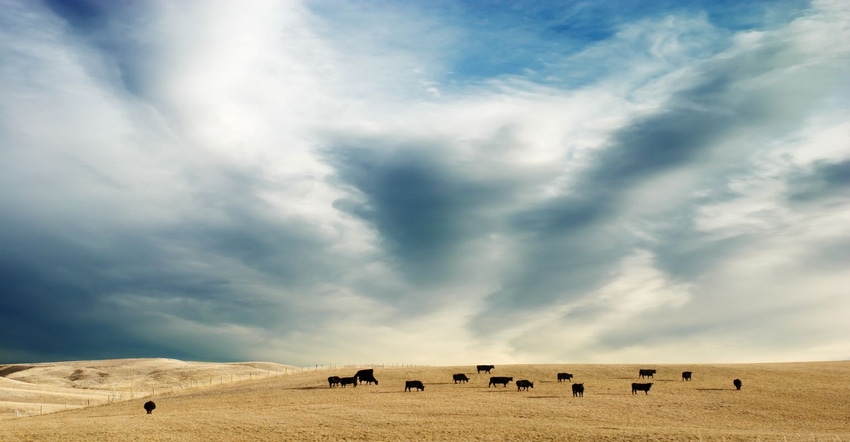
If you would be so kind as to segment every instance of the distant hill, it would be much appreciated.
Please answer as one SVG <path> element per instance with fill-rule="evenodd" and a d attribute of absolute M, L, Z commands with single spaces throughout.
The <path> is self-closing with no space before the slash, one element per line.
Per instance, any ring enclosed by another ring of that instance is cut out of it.
<path fill-rule="evenodd" d="M 141 358 L 137 359 L 124 359 L 0 365 L 0 419 L 4 419 L 108 403 L 156 394 L 231 382 L 241 380 L 293 373 L 297 368 L 291 366 L 265 362 L 214 363 L 206 362 L 193 362 L 162 358 Z"/>

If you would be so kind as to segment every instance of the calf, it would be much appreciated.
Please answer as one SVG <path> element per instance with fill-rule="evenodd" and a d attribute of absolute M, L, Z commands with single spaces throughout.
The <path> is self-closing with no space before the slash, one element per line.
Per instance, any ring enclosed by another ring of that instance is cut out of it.
<path fill-rule="evenodd" d="M 490 386 L 494 386 L 497 384 L 502 384 L 505 388 L 509 382 L 513 381 L 513 377 L 491 377 L 488 385 L 488 389 Z"/>
<path fill-rule="evenodd" d="M 583 383 L 573 383 L 572 386 L 572 392 L 574 397 L 583 397 L 584 389 Z"/>
<path fill-rule="evenodd" d="M 639 372 L 639 377 L 642 378 L 646 377 L 649 378 L 653 378 L 657 370 L 653 369 L 640 369 Z"/>
<path fill-rule="evenodd" d="M 152 414 L 152 412 L 156 407 L 155 403 L 152 401 L 147 401 L 143 406 L 147 413 L 148 414 Z"/>
<path fill-rule="evenodd" d="M 343 377 L 341 378 L 340 379 L 340 384 L 342 387 L 346 387 L 348 385 L 352 385 L 356 387 L 358 383 L 358 378 L 356 377 Z"/>
<path fill-rule="evenodd" d="M 572 379 L 573 375 L 574 374 L 566 373 L 559 373 L 558 372 L 557 377 L 558 382 L 568 381 Z"/>
<path fill-rule="evenodd" d="M 644 391 L 646 395 L 647 394 L 653 384 L 654 383 L 632 383 L 632 393 L 635 394 L 639 391 Z"/>
<path fill-rule="evenodd" d="M 733 385 L 737 388 L 735 389 L 740 390 L 742 386 L 742 383 L 740 379 L 736 379 L 733 381 Z"/>
<path fill-rule="evenodd" d="M 418 380 L 413 380 L 411 381 L 405 381 L 405 391 L 412 391 L 413 388 L 417 389 L 417 391 L 424 391 L 424 386 L 422 382 Z"/>
<path fill-rule="evenodd" d="M 691 380 L 692 372 L 690 371 L 686 371 L 682 372 L 682 380 L 685 381 L 689 381 Z"/>
<path fill-rule="evenodd" d="M 520 391 L 524 389 L 524 390 L 528 391 L 529 388 L 533 388 L 533 382 L 526 380 L 520 380 L 516 381 L 516 383 L 519 392 Z"/>
<path fill-rule="evenodd" d="M 483 371 L 489 374 L 491 370 L 495 368 L 494 365 L 477 365 L 477 372 L 480 373 Z"/>
<path fill-rule="evenodd" d="M 453 374 L 453 380 L 455 384 L 459 382 L 463 382 L 465 383 L 469 381 L 469 379 L 466 375 L 462 373 L 457 373 L 459 374 Z"/>
<path fill-rule="evenodd" d="M 340 385 L 340 377 L 336 376 L 331 376 L 329 377 L 328 378 L 329 388 L 332 388 Z"/>

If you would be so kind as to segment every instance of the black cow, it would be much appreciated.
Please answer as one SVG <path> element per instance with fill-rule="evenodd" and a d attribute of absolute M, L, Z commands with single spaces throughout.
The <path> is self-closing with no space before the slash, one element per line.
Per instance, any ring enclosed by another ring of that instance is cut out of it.
<path fill-rule="evenodd" d="M 459 374 L 453 374 L 453 380 L 455 384 L 459 382 L 465 382 L 465 383 L 469 381 L 469 379 L 466 375 L 462 373 L 457 373 Z"/>
<path fill-rule="evenodd" d="M 495 368 L 494 365 L 477 365 L 477 372 L 480 373 L 483 371 L 489 374 L 491 370 Z"/>
<path fill-rule="evenodd" d="M 375 383 L 373 384 L 378 385 L 378 383 L 377 379 L 372 376 L 366 376 L 364 377 L 358 377 L 360 383 L 366 382 L 368 386 L 368 384 L 370 384 Z"/>
<path fill-rule="evenodd" d="M 405 391 L 412 391 L 413 388 L 417 389 L 417 391 L 424 391 L 424 386 L 422 382 L 418 380 L 413 380 L 411 381 L 405 381 Z"/>
<path fill-rule="evenodd" d="M 143 406 L 147 413 L 148 414 L 152 414 L 152 412 L 156 407 L 155 403 L 152 401 L 147 401 Z"/>
<path fill-rule="evenodd" d="M 488 385 L 488 389 L 490 386 L 494 386 L 497 384 L 502 384 L 505 388 L 509 382 L 513 381 L 513 377 L 491 377 Z"/>
<path fill-rule="evenodd" d="M 332 388 L 340 385 L 340 377 L 336 376 L 331 376 L 329 377 L 328 378 L 329 388 Z"/>
<path fill-rule="evenodd" d="M 533 382 L 532 382 L 528 380 L 520 380 L 516 381 L 516 383 L 519 392 L 520 391 L 524 389 L 524 390 L 528 391 L 529 388 L 533 388 Z"/>
<path fill-rule="evenodd" d="M 558 382 L 567 381 L 571 380 L 573 376 L 573 374 L 567 373 L 559 373 L 558 372 L 557 377 Z"/>
<path fill-rule="evenodd" d="M 685 381 L 691 381 L 692 373 L 691 371 L 685 371 L 683 372 L 682 373 L 682 380 Z"/>
<path fill-rule="evenodd" d="M 359 383 L 365 382 L 369 383 L 370 380 L 374 380 L 374 369 L 363 369 L 356 372 L 355 377 L 359 379 Z M 377 384 L 377 381 L 374 382 Z"/>
<path fill-rule="evenodd" d="M 658 371 L 654 369 L 640 369 L 639 372 L 639 377 L 642 378 L 646 377 L 649 378 L 653 378 L 655 373 Z"/>
<path fill-rule="evenodd" d="M 355 375 L 355 377 L 344 377 L 340 378 L 340 384 L 342 387 L 346 387 L 348 385 L 353 385 L 355 388 L 358 384 L 358 379 Z"/>
<path fill-rule="evenodd" d="M 646 395 L 647 394 L 653 384 L 654 383 L 632 383 L 632 393 L 635 394 L 639 391 L 644 391 Z"/>
<path fill-rule="evenodd" d="M 584 389 L 583 383 L 573 383 L 572 386 L 572 392 L 574 397 L 578 396 L 579 397 L 583 397 Z"/>
<path fill-rule="evenodd" d="M 733 382 L 733 383 L 737 390 L 740 390 L 742 386 L 742 383 L 740 379 L 735 379 Z"/>

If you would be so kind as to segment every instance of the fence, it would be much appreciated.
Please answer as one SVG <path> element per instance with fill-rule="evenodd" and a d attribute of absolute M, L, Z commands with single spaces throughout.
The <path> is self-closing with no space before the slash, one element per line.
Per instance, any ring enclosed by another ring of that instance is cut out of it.
<path fill-rule="evenodd" d="M 90 396 L 83 399 L 72 400 L 61 403 L 20 403 L 14 410 L 14 417 L 18 418 L 58 412 L 95 406 L 101 406 L 148 397 L 153 397 L 163 394 L 173 394 L 189 389 L 201 388 L 235 382 L 266 378 L 274 376 L 289 375 L 307 372 L 337 370 L 355 370 L 367 368 L 393 368 L 420 367 L 425 366 L 420 364 L 405 364 L 401 363 L 389 364 L 316 364 L 312 366 L 286 367 L 281 371 L 261 370 L 252 371 L 246 374 L 234 374 L 199 377 L 172 385 L 163 385 L 137 390 L 134 385 L 135 376 L 128 389 L 98 390 L 87 390 L 81 389 L 81 395 Z"/>

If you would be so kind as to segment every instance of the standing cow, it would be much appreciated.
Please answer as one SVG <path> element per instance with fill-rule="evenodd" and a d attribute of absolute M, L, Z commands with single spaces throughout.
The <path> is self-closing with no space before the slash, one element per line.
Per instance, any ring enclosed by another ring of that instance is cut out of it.
<path fill-rule="evenodd" d="M 654 383 L 632 383 L 632 393 L 635 394 L 639 391 L 644 391 L 646 395 L 647 394 L 653 384 Z"/>
<path fill-rule="evenodd" d="M 357 378 L 361 384 L 364 382 L 368 385 L 373 383 L 378 386 L 378 382 L 377 379 L 373 376 L 365 376 L 363 377 L 359 377 Z"/>
<path fill-rule="evenodd" d="M 329 377 L 328 378 L 329 388 L 332 388 L 340 385 L 340 377 L 336 376 L 331 376 Z"/>
<path fill-rule="evenodd" d="M 517 380 L 516 383 L 518 391 L 524 390 L 528 391 L 529 388 L 533 388 L 533 382 L 532 382 L 528 380 Z"/>
<path fill-rule="evenodd" d="M 682 373 L 682 380 L 685 381 L 691 381 L 692 373 L 691 371 L 685 371 L 683 372 Z"/>
<path fill-rule="evenodd" d="M 410 391 L 415 388 L 418 391 L 424 391 L 424 386 L 422 382 L 418 380 L 413 380 L 409 381 L 405 381 L 405 392 Z"/>
<path fill-rule="evenodd" d="M 489 374 L 491 370 L 495 368 L 494 365 L 477 365 L 476 367 L 479 374 L 483 371 L 488 374 Z"/>
<path fill-rule="evenodd" d="M 655 369 L 640 369 L 639 372 L 639 378 L 645 378 L 643 377 L 650 378 L 654 378 L 654 374 L 656 374 L 657 370 Z"/>
<path fill-rule="evenodd" d="M 513 377 L 491 377 L 488 386 L 488 388 L 492 386 L 496 386 L 496 384 L 502 384 L 505 388 L 509 382 L 513 381 Z"/>
<path fill-rule="evenodd" d="M 152 414 L 152 412 L 156 407 L 155 403 L 152 401 L 147 401 L 143 406 L 147 413 L 148 414 Z"/>
<path fill-rule="evenodd" d="M 354 377 L 358 379 L 358 383 L 362 383 L 365 382 L 369 384 L 373 382 L 377 385 L 378 384 L 374 377 L 374 369 L 364 369 L 357 371 Z"/>
<path fill-rule="evenodd" d="M 569 381 L 573 378 L 573 374 L 567 373 L 559 373 L 558 372 L 557 377 L 558 382 Z"/>
<path fill-rule="evenodd" d="M 356 377 L 343 377 L 341 378 L 340 379 L 340 386 L 344 388 L 348 385 L 352 385 L 357 388 L 358 382 L 358 378 Z"/>
<path fill-rule="evenodd" d="M 573 397 L 583 397 L 584 390 L 584 386 L 583 383 L 573 383 L 572 385 L 572 389 Z"/>
<path fill-rule="evenodd" d="M 462 373 L 457 373 L 459 374 L 453 374 L 453 380 L 456 385 L 459 382 L 468 383 L 469 379 L 466 375 Z"/>
<path fill-rule="evenodd" d="M 733 385 L 737 388 L 735 389 L 740 390 L 742 386 L 742 383 L 740 379 L 736 379 L 733 381 Z"/>

